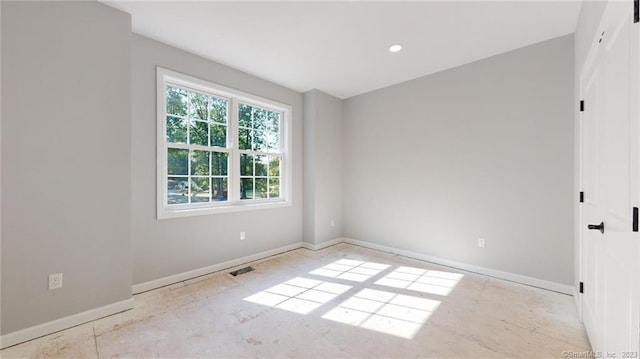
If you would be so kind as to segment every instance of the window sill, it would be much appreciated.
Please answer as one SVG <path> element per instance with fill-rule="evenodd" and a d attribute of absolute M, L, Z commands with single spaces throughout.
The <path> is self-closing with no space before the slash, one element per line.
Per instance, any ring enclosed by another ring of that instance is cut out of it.
<path fill-rule="evenodd" d="M 276 202 L 262 202 L 256 203 L 236 204 L 222 205 L 214 207 L 180 209 L 170 208 L 160 208 L 157 214 L 157 220 L 167 219 L 197 216 L 239 212 L 256 210 L 280 208 L 285 207 L 291 207 L 291 201 L 278 201 Z"/>

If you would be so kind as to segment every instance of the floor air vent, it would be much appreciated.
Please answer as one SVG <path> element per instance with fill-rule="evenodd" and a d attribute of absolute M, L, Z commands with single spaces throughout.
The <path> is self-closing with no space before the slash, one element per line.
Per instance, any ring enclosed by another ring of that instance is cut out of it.
<path fill-rule="evenodd" d="M 228 274 L 231 274 L 232 276 L 236 276 L 249 272 L 256 270 L 253 267 L 249 266 L 231 272 Z"/>

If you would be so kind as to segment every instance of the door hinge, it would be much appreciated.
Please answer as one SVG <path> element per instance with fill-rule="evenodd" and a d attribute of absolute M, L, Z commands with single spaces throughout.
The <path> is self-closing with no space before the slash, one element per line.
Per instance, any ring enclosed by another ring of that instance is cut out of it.
<path fill-rule="evenodd" d="M 640 7 L 639 0 L 634 0 L 634 23 L 639 23 L 640 21 Z"/>
<path fill-rule="evenodd" d="M 579 202 L 582 203 L 584 202 L 584 193 L 582 190 L 579 194 Z"/>
<path fill-rule="evenodd" d="M 633 216 L 632 223 L 632 231 L 634 232 L 638 232 L 639 230 L 639 208 L 637 207 L 633 207 L 633 213 L 632 211 Z"/>
<path fill-rule="evenodd" d="M 579 284 L 579 293 L 584 293 L 584 284 L 585 283 L 581 282 Z"/>
<path fill-rule="evenodd" d="M 580 112 L 584 112 L 584 100 L 581 100 L 580 103 Z"/>

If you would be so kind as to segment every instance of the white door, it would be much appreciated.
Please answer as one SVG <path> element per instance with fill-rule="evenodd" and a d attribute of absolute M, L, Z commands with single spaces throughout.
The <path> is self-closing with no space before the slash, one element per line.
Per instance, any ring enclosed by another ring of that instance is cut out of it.
<path fill-rule="evenodd" d="M 597 328 L 602 326 L 602 319 L 598 316 L 602 301 L 600 291 L 595 289 L 601 287 L 599 274 L 601 246 L 602 242 L 600 233 L 586 230 L 587 223 L 598 223 L 603 216 L 601 210 L 603 203 L 598 184 L 598 161 L 599 143 L 597 135 L 602 117 L 600 113 L 599 95 L 601 67 L 599 65 L 600 55 L 583 74 L 581 80 L 583 101 L 586 105 L 580 119 L 581 161 L 581 188 L 584 195 L 581 210 L 581 219 L 580 228 L 581 232 L 582 270 L 581 281 L 586 284 L 582 299 L 582 318 L 593 348 L 602 347 L 601 340 L 596 334 L 598 332 Z"/>
<path fill-rule="evenodd" d="M 622 358 L 625 353 L 637 353 L 640 349 L 640 234 L 634 230 L 634 208 L 639 206 L 640 179 L 638 175 L 640 157 L 639 148 L 640 136 L 639 123 L 640 95 L 638 91 L 640 83 L 638 48 L 640 48 L 639 25 L 633 23 L 633 1 L 610 1 L 605 12 L 591 56 L 581 76 L 581 88 L 584 101 L 584 110 L 581 116 L 581 183 L 585 198 L 581 210 L 581 222 L 582 280 L 584 287 L 582 298 L 582 315 L 594 352 L 616 353 L 615 357 Z"/>

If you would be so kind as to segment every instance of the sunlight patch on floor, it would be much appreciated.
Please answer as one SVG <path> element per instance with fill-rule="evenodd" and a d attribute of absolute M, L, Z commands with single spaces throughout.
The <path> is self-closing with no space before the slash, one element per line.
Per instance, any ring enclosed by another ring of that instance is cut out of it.
<path fill-rule="evenodd" d="M 347 259 L 341 259 L 310 272 L 310 274 L 333 278 L 360 282 L 364 282 L 377 274 L 390 267 L 391 265 Z"/>
<path fill-rule="evenodd" d="M 245 298 L 244 300 L 255 303 L 269 306 L 305 315 L 309 313 L 343 293 L 352 288 L 351 286 L 299 277 L 292 279 Z"/>
<path fill-rule="evenodd" d="M 452 291 L 464 275 L 462 274 L 423 269 L 403 266 L 398 268 L 392 272 L 375 282 L 375 284 L 383 286 L 413 290 L 418 292 L 434 294 L 446 296 Z"/>
<path fill-rule="evenodd" d="M 389 287 L 398 289 L 411 290 L 422 293 L 446 296 L 453 290 L 464 275 L 462 274 L 404 266 L 393 269 L 391 265 L 350 259 L 340 259 L 308 273 L 309 274 L 331 278 L 323 280 L 297 277 L 247 297 L 243 300 L 304 315 L 308 314 L 339 297 L 342 302 L 333 306 L 320 316 L 324 319 L 408 339 L 412 339 L 442 302 L 436 300 L 371 288 L 372 285 Z M 342 279 L 361 283 L 360 288 L 332 282 L 331 279 Z M 358 290 L 355 295 L 348 296 Z M 351 293 L 345 294 L 352 289 Z"/>
<path fill-rule="evenodd" d="M 440 301 L 365 288 L 325 314 L 322 318 L 408 339 L 412 339 L 415 335 L 441 303 Z"/>

